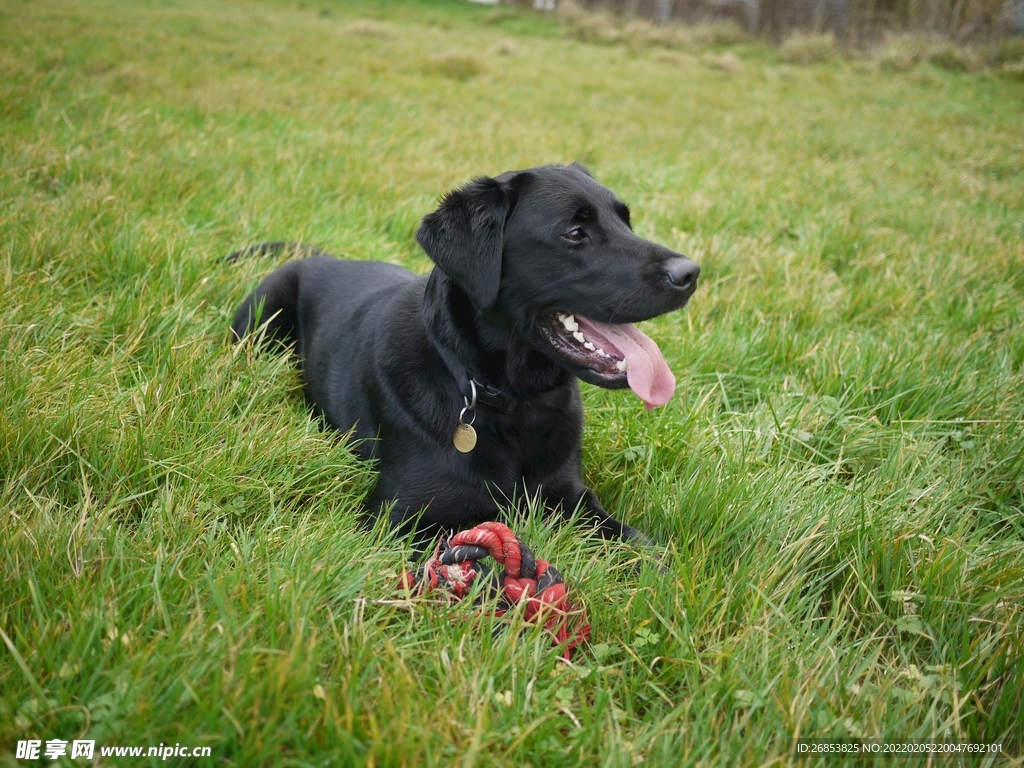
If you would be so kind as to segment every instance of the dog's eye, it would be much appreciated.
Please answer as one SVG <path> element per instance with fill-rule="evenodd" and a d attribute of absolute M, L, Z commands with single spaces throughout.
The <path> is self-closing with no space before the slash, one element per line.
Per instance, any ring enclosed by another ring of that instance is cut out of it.
<path fill-rule="evenodd" d="M 573 243 L 580 243 L 584 238 L 584 234 L 582 229 L 577 227 L 564 234 L 563 237 Z"/>

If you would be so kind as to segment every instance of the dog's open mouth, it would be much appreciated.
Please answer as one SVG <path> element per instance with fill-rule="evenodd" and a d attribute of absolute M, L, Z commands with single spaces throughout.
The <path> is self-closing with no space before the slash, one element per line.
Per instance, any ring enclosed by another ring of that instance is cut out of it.
<path fill-rule="evenodd" d="M 592 383 L 609 388 L 628 387 L 643 400 L 648 409 L 663 405 L 670 399 L 674 391 L 675 379 L 655 342 L 630 323 L 609 324 L 596 321 L 577 315 L 557 312 L 540 324 L 547 341 L 558 354 L 576 367 L 585 369 L 591 375 L 580 377 Z"/>

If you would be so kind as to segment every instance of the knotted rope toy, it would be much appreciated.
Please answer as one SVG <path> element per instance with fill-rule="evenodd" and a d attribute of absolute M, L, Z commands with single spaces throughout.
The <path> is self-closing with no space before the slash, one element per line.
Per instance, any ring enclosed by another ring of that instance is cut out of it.
<path fill-rule="evenodd" d="M 486 522 L 474 528 L 457 533 L 449 539 L 442 539 L 429 561 L 413 574 L 406 572 L 400 578 L 399 587 L 421 595 L 440 588 L 460 600 L 467 596 L 477 581 L 487 586 L 482 592 L 485 599 L 498 595 L 498 608 L 494 615 L 502 616 L 515 605 L 525 602 L 524 619 L 542 623 L 558 645 L 565 644 L 564 659 L 569 660 L 573 649 L 590 638 L 590 628 L 582 612 L 574 609 L 568 599 L 567 589 L 558 570 L 545 561 L 536 559 L 531 550 L 505 525 L 495 522 Z M 506 567 L 500 576 L 480 561 L 488 556 Z"/>

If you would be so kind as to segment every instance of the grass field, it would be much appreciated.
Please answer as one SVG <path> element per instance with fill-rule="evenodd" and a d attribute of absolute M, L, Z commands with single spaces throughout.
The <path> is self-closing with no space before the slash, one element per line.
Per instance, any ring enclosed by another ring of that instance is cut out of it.
<path fill-rule="evenodd" d="M 925 63 L 896 71 L 869 57 L 800 65 L 759 42 L 696 41 L 691 48 L 582 42 L 549 18 L 456 2 L 0 0 L 0 640 L 0 761 L 15 765 L 18 739 L 95 739 L 98 745 L 209 745 L 203 765 L 768 765 L 792 762 L 794 738 L 1002 742 L 1001 764 L 1023 762 L 1024 728 L 1024 88 L 1001 74 L 950 71 Z M 310 420 L 290 361 L 225 343 L 234 307 L 274 264 L 258 258 L 228 266 L 226 252 L 265 239 L 306 240 L 340 255 L 430 269 L 412 234 L 442 192 L 478 174 L 579 159 L 631 206 L 637 232 L 689 254 L 702 265 L 701 287 L 687 310 L 646 324 L 680 381 L 672 403 L 648 414 L 633 395 L 585 386 L 585 475 L 607 507 L 666 546 L 664 577 L 629 546 L 595 540 L 531 517 L 514 526 L 568 577 L 593 626 L 593 639 L 565 664 L 542 631 L 521 625 L 496 634 L 466 606 L 392 602 L 406 544 L 357 528 L 359 502 L 373 485 L 373 470 Z"/>

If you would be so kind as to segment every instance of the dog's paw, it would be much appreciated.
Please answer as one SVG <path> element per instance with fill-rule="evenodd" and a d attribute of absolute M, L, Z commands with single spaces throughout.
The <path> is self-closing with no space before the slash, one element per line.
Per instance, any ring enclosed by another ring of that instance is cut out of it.
<path fill-rule="evenodd" d="M 659 573 L 664 576 L 669 574 L 670 570 L 667 563 L 668 554 L 664 546 L 659 545 L 646 535 L 631 526 L 623 524 L 623 530 L 622 539 L 640 549 L 642 554 L 641 560 L 638 566 L 645 562 L 649 563 Z"/>
<path fill-rule="evenodd" d="M 623 541 L 646 548 L 653 548 L 656 546 L 654 541 L 638 530 L 626 524 L 622 524 L 622 537 Z"/>

